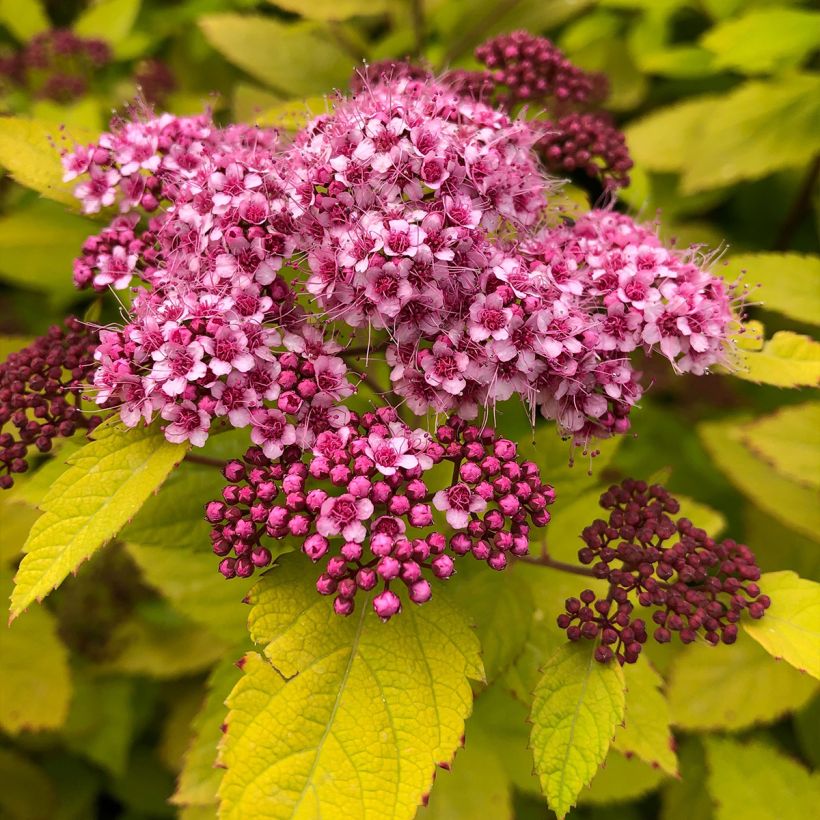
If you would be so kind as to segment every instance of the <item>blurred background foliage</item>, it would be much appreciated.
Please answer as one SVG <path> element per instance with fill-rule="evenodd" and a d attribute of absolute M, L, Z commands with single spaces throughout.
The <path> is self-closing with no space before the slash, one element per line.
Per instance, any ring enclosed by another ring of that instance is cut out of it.
<path fill-rule="evenodd" d="M 820 15 L 809 2 L 774 0 L 425 0 L 0 0 L 0 108 L 4 114 L 35 118 L 26 142 L 45 168 L 55 165 L 47 139 L 78 138 L 103 129 L 112 113 L 148 105 L 186 115 L 210 107 L 222 121 L 256 121 L 292 130 L 327 105 L 323 95 L 346 84 L 361 62 L 413 55 L 441 68 L 474 65 L 473 48 L 493 34 L 521 28 L 548 35 L 581 67 L 607 72 L 613 87 L 608 107 L 624 130 L 636 165 L 620 206 L 648 220 L 659 217 L 663 235 L 683 246 L 701 244 L 730 279 L 747 270 L 746 377 L 679 378 L 660 369 L 634 420 L 635 436 L 605 445 L 599 458 L 568 468 L 565 444 L 544 434 L 531 449 L 560 494 L 549 536 L 553 556 L 573 560 L 581 527 L 594 517 L 600 485 L 626 475 L 657 480 L 686 497 L 685 512 L 713 533 L 724 531 L 754 547 L 764 571 L 787 569 L 820 581 L 820 407 L 814 390 L 820 377 L 818 229 L 820 146 Z M 106 818 L 214 817 L 218 772 L 212 766 L 225 695 L 239 674 L 230 662 L 243 652 L 245 613 L 237 583 L 225 586 L 214 569 L 200 503 L 219 488 L 220 478 L 186 464 L 162 492 L 177 494 L 173 521 L 147 507 L 104 553 L 0 638 L 0 817 L 16 820 Z M 773 661 L 748 639 L 734 655 L 697 648 L 653 647 L 649 653 L 664 677 L 683 779 L 615 751 L 572 817 L 600 820 L 806 816 L 794 786 L 820 758 L 820 700 L 810 679 Z M 522 568 L 506 581 L 533 614 L 496 683 L 477 701 L 471 738 L 451 773 L 440 775 L 427 816 L 541 818 L 549 815 L 528 774 L 523 707 L 513 695 L 558 637 L 550 625 L 555 605 L 578 584 Z M 71 262 L 96 223 L 65 207 L 72 199 L 60 189 L 40 198 L 41 184 L 16 170 L 21 121 L 0 121 L 0 265 L 0 358 L 72 311 L 81 315 L 87 306 L 71 285 Z M 0 581 L 6 590 L 39 500 L 75 445 L 70 442 L 1 500 Z M 504 431 L 532 439 L 527 422 L 508 417 Z M 77 46 L 76 38 L 104 43 L 103 54 Z M 772 775 L 763 786 L 755 778 L 763 769 Z"/>

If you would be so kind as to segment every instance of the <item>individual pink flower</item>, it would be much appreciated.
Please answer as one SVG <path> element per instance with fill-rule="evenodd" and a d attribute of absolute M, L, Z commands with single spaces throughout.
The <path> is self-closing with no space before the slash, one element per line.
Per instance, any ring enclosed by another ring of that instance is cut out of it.
<path fill-rule="evenodd" d="M 489 338 L 499 341 L 507 339 L 509 335 L 508 329 L 512 315 L 512 311 L 504 305 L 504 301 L 498 293 L 494 292 L 488 295 L 479 294 L 471 306 L 469 313 L 470 321 L 468 327 L 468 332 L 471 339 L 476 342 L 482 342 Z"/>
<path fill-rule="evenodd" d="M 151 372 L 151 377 L 160 385 L 163 392 L 169 396 L 177 396 L 183 393 L 188 383 L 202 378 L 207 373 L 207 368 L 202 359 L 205 351 L 202 345 L 195 340 L 187 344 L 174 342 L 167 342 L 151 354 L 155 363 Z"/>
<path fill-rule="evenodd" d="M 355 390 L 352 384 L 347 380 L 347 367 L 343 359 L 333 356 L 319 355 L 314 362 L 314 376 L 320 392 L 338 400 L 343 399 L 353 394 Z"/>
<path fill-rule="evenodd" d="M 287 446 L 296 442 L 296 431 L 294 426 L 288 422 L 286 416 L 279 409 L 270 409 L 256 408 L 250 412 L 251 434 L 251 440 L 261 447 L 266 457 L 272 459 L 279 457 Z"/>
<path fill-rule="evenodd" d="M 421 362 L 421 366 L 427 383 L 435 387 L 440 387 L 449 394 L 458 395 L 463 391 L 466 385 L 464 374 L 470 362 L 469 357 L 466 353 L 458 351 L 445 341 L 440 338 L 435 343 L 432 350 L 424 350 L 425 355 Z"/>
<path fill-rule="evenodd" d="M 487 501 L 465 483 L 458 483 L 446 489 L 438 491 L 433 498 L 433 504 L 437 510 L 445 512 L 446 521 L 455 529 L 462 529 L 466 528 L 470 519 L 470 513 L 477 513 L 483 511 L 487 505 Z"/>
<path fill-rule="evenodd" d="M 161 411 L 161 417 L 170 422 L 164 429 L 165 436 L 171 443 L 182 443 L 186 441 L 197 447 L 203 447 L 208 437 L 208 431 L 210 427 L 210 418 L 207 413 L 197 407 L 193 402 L 186 400 L 178 404 L 166 404 Z"/>
<path fill-rule="evenodd" d="M 367 498 L 357 498 L 348 492 L 336 497 L 325 500 L 321 507 L 319 516 L 316 521 L 316 529 L 321 535 L 328 537 L 341 535 L 345 540 L 360 543 L 364 540 L 367 532 L 362 522 L 370 518 L 374 510 L 373 503 Z"/>
<path fill-rule="evenodd" d="M 412 453 L 410 441 L 404 436 L 385 437 L 376 433 L 370 433 L 364 452 L 374 463 L 377 469 L 382 475 L 389 476 L 394 475 L 399 468 L 409 469 L 417 466 L 419 462 L 417 456 Z"/>

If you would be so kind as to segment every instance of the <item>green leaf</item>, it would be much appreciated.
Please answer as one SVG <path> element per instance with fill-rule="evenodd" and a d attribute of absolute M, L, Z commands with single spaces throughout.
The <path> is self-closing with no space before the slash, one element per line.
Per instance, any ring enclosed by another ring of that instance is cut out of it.
<path fill-rule="evenodd" d="M 820 723 L 820 696 L 813 699 L 810 703 L 796 714 L 793 719 L 794 730 L 804 756 L 815 768 L 820 767 L 820 733 L 816 730 Z"/>
<path fill-rule="evenodd" d="M 535 691 L 530 718 L 532 723 L 531 744 L 537 773 L 549 806 L 562 819 L 575 804 L 579 793 L 591 780 L 605 759 L 617 727 L 623 722 L 625 711 L 625 687 L 623 671 L 617 663 L 601 664 L 594 660 L 594 646 L 591 641 L 578 644 L 565 643 L 548 661 Z"/>
<path fill-rule="evenodd" d="M 317 96 L 299 100 L 290 100 L 267 108 L 255 117 L 255 122 L 259 125 L 275 127 L 283 131 L 296 132 L 305 126 L 309 120 L 330 110 L 331 106 L 326 97 Z"/>
<path fill-rule="evenodd" d="M 784 663 L 775 661 L 755 643 L 742 637 L 735 645 L 711 647 L 705 644 L 692 644 L 677 655 L 670 670 L 667 692 L 672 723 L 687 731 L 727 730 L 738 731 L 759 723 L 770 723 L 806 704 L 817 688 L 815 682 Z"/>
<path fill-rule="evenodd" d="M 629 758 L 613 748 L 607 756 L 605 762 L 595 775 L 589 788 L 581 792 L 579 799 L 579 805 L 601 805 L 635 800 L 658 788 L 666 776 L 661 770 L 651 767 L 637 757 Z"/>
<path fill-rule="evenodd" d="M 804 404 L 784 407 L 773 414 L 744 425 L 742 435 L 743 443 L 759 457 L 773 466 L 778 473 L 800 484 L 820 489 L 820 402 L 810 402 Z"/>
<path fill-rule="evenodd" d="M 820 37 L 820 14 L 806 10 L 782 8 L 752 9 L 741 17 L 726 21 L 709 30 L 701 40 L 702 45 L 714 53 L 715 67 L 736 69 L 751 74 L 765 73 L 797 65 L 816 48 Z"/>
<path fill-rule="evenodd" d="M 95 0 L 75 21 L 73 26 L 75 33 L 83 37 L 101 39 L 115 46 L 126 38 L 132 29 L 140 10 L 141 0 Z"/>
<path fill-rule="evenodd" d="M 512 665 L 523 651 L 529 634 L 534 606 L 529 585 L 515 567 L 501 574 L 487 572 L 483 567 L 469 577 L 459 580 L 458 586 L 452 591 L 475 625 L 480 643 L 487 683 L 491 682 Z"/>
<path fill-rule="evenodd" d="M 209 43 L 229 61 L 271 87 L 295 96 L 327 93 L 329 89 L 344 83 L 352 72 L 354 60 L 329 38 L 325 28 L 312 22 L 284 23 L 271 18 L 248 15 L 220 14 L 205 16 L 199 20 L 199 25 Z"/>
<path fill-rule="evenodd" d="M 627 665 L 624 669 L 626 685 L 626 708 L 625 725 L 616 731 L 613 748 L 625 754 L 635 755 L 645 762 L 660 769 L 670 775 L 676 776 L 678 771 L 673 739 L 670 727 L 670 712 L 669 705 L 662 691 L 664 681 L 647 660 Z"/>
<path fill-rule="evenodd" d="M 79 297 L 71 276 L 71 265 L 86 238 L 97 230 L 91 221 L 65 211 L 63 207 L 42 199 L 25 208 L 15 209 L 0 219 L 0 279 L 15 285 L 47 294 L 51 302 L 57 305 L 68 304 Z"/>
<path fill-rule="evenodd" d="M 0 519 L 2 523 L 0 530 L 0 560 L 4 565 L 18 558 L 29 532 L 40 513 L 24 504 L 19 503 L 13 499 L 0 499 Z"/>
<path fill-rule="evenodd" d="M 746 632 L 774 657 L 783 659 L 796 668 L 820 680 L 820 584 L 799 577 L 791 570 L 764 574 L 760 580 L 761 590 L 771 598 L 771 605 L 761 620 L 755 621 L 744 621 L 743 626 Z"/>
<path fill-rule="evenodd" d="M 62 182 L 63 173 L 59 153 L 60 148 L 71 150 L 76 143 L 93 142 L 94 134 L 73 127 L 68 134 L 55 124 L 19 117 L 2 117 L 0 121 L 0 166 L 4 167 L 19 184 L 33 189 L 48 198 L 65 204 L 76 205 L 76 200 L 72 193 L 74 185 Z"/>
<path fill-rule="evenodd" d="M 727 739 L 710 738 L 705 743 L 709 771 L 708 790 L 714 804 L 716 820 L 735 820 L 739 817 L 750 820 L 805 820 L 812 806 L 820 805 L 820 778 L 816 775 L 812 776 L 805 768 L 768 745 L 757 741 L 738 742 Z"/>
<path fill-rule="evenodd" d="M 256 642 L 265 643 L 265 658 L 253 652 L 246 657 L 243 678 L 232 693 L 220 761 L 228 767 L 220 788 L 221 818 L 256 816 L 290 818 L 309 817 L 412 818 L 422 796 L 429 790 L 435 765 L 450 761 L 464 731 L 464 721 L 473 706 L 468 677 L 483 678 L 478 641 L 458 610 L 450 605 L 440 589 L 429 603 L 417 608 L 410 605 L 398 616 L 383 624 L 364 600 L 352 617 L 341 619 L 315 590 L 315 572 L 301 555 L 288 555 L 252 591 L 251 634 Z"/>
<path fill-rule="evenodd" d="M 686 737 L 678 748 L 678 757 L 680 772 L 680 780 L 668 782 L 663 788 L 661 797 L 662 803 L 660 820 L 712 820 L 712 808 L 710 798 L 704 787 L 707 775 L 705 755 L 701 742 L 695 737 Z"/>
<path fill-rule="evenodd" d="M 67 721 L 62 733 L 63 741 L 68 748 L 83 756 L 115 776 L 125 774 L 133 731 L 133 682 L 123 678 L 106 678 L 86 673 L 75 675 L 75 692 Z"/>
<path fill-rule="evenodd" d="M 767 310 L 775 311 L 801 322 L 816 324 L 820 323 L 820 256 L 794 253 L 760 253 L 734 255 L 730 257 L 727 264 L 720 272 L 723 278 L 730 282 L 743 276 L 743 284 L 750 288 L 749 299 L 754 303 L 759 303 Z"/>
<path fill-rule="evenodd" d="M 667 45 L 663 48 L 640 56 L 639 66 L 647 73 L 676 78 L 688 78 L 705 77 L 717 73 L 713 55 L 705 49 L 695 46 L 675 46 Z"/>
<path fill-rule="evenodd" d="M 389 8 L 389 0 L 267 0 L 278 7 L 290 12 L 298 14 L 306 18 L 323 21 L 339 21 L 358 16 L 376 16 L 387 12 Z"/>
<path fill-rule="evenodd" d="M 737 368 L 732 371 L 732 375 L 749 381 L 781 387 L 797 387 L 808 386 L 815 387 L 820 385 L 820 343 L 810 337 L 789 331 L 778 331 L 758 349 L 738 349 L 738 355 L 740 360 Z"/>
<path fill-rule="evenodd" d="M 0 780 L 3 784 L 0 794 L 0 815 L 6 820 L 50 820 L 55 816 L 56 800 L 53 785 L 42 769 L 37 766 L 17 751 L 0 747 Z"/>
<path fill-rule="evenodd" d="M 817 126 L 820 115 L 820 75 L 802 74 L 770 81 L 748 82 L 724 97 L 712 115 L 704 117 L 690 145 L 682 178 L 682 193 L 687 194 L 733 184 L 741 180 L 757 179 L 786 168 L 796 168 L 808 164 L 820 148 L 820 130 Z"/>
<path fill-rule="evenodd" d="M 35 731 L 60 728 L 66 720 L 72 689 L 67 650 L 58 637 L 56 620 L 50 612 L 44 609 L 36 609 L 30 617 L 10 626 L 0 625 L 0 727 L 5 733 L 16 734 L 24 730 Z M 12 590 L 12 577 L 4 567 L 0 572 L 0 593 L 6 595 Z"/>
<path fill-rule="evenodd" d="M 205 688 L 200 680 L 189 682 L 182 682 L 172 685 L 169 693 L 166 716 L 162 723 L 161 737 L 157 747 L 157 754 L 167 769 L 178 774 L 183 766 L 185 756 L 192 739 L 192 724 L 202 708 Z"/>
<path fill-rule="evenodd" d="M 4 362 L 12 352 L 16 352 L 31 344 L 34 339 L 32 337 L 22 336 L 2 335 L 0 338 L 0 363 Z"/>
<path fill-rule="evenodd" d="M 0 22 L 19 42 L 26 42 L 35 35 L 52 27 L 41 0 L 0 0 Z"/>
<path fill-rule="evenodd" d="M 742 417 L 725 421 L 704 423 L 698 427 L 699 436 L 716 464 L 727 476 L 733 484 L 765 511 L 788 527 L 814 538 L 820 530 L 820 508 L 812 491 L 773 472 L 768 464 L 757 457 L 742 443 L 743 423 L 748 420 Z"/>
<path fill-rule="evenodd" d="M 227 711 L 225 701 L 240 678 L 241 672 L 234 659 L 229 656 L 214 667 L 207 681 L 207 693 L 201 708 L 191 725 L 192 739 L 184 758 L 183 766 L 178 778 L 176 791 L 169 801 L 178 806 L 211 806 L 212 818 L 216 812 L 217 794 L 223 771 L 215 767 L 219 743 L 222 736 L 222 727 Z"/>
<path fill-rule="evenodd" d="M 11 601 L 11 617 L 15 618 L 35 600 L 41 600 L 84 561 L 118 533 L 181 460 L 188 446 L 168 443 L 161 431 L 155 428 L 123 429 L 107 423 L 95 431 L 95 439 L 81 449 L 71 460 L 71 466 L 59 476 L 42 502 L 43 515 L 35 523 L 24 548 L 26 554 L 17 573 Z"/>

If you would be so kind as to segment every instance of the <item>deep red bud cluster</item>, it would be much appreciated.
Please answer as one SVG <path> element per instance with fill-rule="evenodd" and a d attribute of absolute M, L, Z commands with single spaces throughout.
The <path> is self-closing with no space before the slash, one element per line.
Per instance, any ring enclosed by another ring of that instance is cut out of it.
<path fill-rule="evenodd" d="M 401 610 L 402 602 L 395 589 L 404 587 L 410 601 L 421 605 L 432 597 L 430 578 L 447 579 L 455 570 L 455 560 L 468 554 L 501 571 L 510 557 L 528 554 L 530 526 L 545 526 L 550 518 L 547 508 L 554 500 L 554 489 L 542 482 L 536 464 L 518 459 L 514 442 L 497 437 L 492 429 L 480 428 L 454 416 L 432 435 L 407 428 L 390 407 L 375 412 L 351 417 L 349 425 L 319 435 L 312 453 L 291 445 L 273 462 L 257 448 L 249 449 L 242 460 L 229 461 L 223 472 L 229 483 L 223 490 L 222 500 L 206 504 L 206 518 L 214 527 L 211 533 L 214 552 L 223 558 L 219 569 L 226 577 L 247 576 L 271 563 L 272 553 L 263 543 L 265 539 L 297 538 L 303 552 L 315 562 L 325 562 L 316 587 L 321 594 L 335 596 L 334 609 L 340 616 L 352 613 L 357 592 L 373 593 L 372 609 L 385 621 Z M 452 464 L 452 478 L 443 490 L 432 489 L 430 470 L 444 462 Z M 442 517 L 454 532 L 447 534 Z"/>
<path fill-rule="evenodd" d="M 676 634 L 683 643 L 692 643 L 700 633 L 709 644 L 734 643 L 738 633 L 738 622 L 745 609 L 751 618 L 761 618 L 771 602 L 757 584 L 761 573 L 751 549 L 732 540 L 717 542 L 685 518 L 672 519 L 681 506 L 662 486 L 627 480 L 601 495 L 600 506 L 611 511 L 607 522 L 599 518 L 583 531 L 584 546 L 579 552 L 579 561 L 592 567 L 597 577 L 610 583 L 607 597 L 598 599 L 592 590 L 584 590 L 578 598 L 566 599 L 566 612 L 558 616 L 558 624 L 573 642 L 582 638 L 601 641 L 594 654 L 599 662 L 608 662 L 614 655 L 620 663 L 635 663 L 647 638 L 646 621 L 632 616 L 635 601 L 643 607 L 653 608 L 654 639 L 665 644 Z"/>
<path fill-rule="evenodd" d="M 28 468 L 27 454 L 33 446 L 42 454 L 51 450 L 53 438 L 71 436 L 79 429 L 92 430 L 101 422 L 100 417 L 84 414 L 79 407 L 83 381 L 87 378 L 98 339 L 97 334 L 74 318 L 69 318 L 63 327 L 55 326 L 27 347 L 10 355 L 0 366 L 0 476 L 0 489 L 9 489 L 13 484 L 13 474 L 25 472 Z"/>

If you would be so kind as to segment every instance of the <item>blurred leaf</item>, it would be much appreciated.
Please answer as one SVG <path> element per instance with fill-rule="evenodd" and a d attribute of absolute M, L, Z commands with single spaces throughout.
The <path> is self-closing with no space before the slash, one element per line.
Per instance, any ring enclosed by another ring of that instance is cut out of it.
<path fill-rule="evenodd" d="M 744 274 L 742 284 L 750 288 L 749 298 L 752 303 L 760 302 L 765 309 L 778 312 L 798 321 L 813 324 L 820 324 L 820 256 L 790 253 L 735 254 L 728 259 L 728 263 L 719 273 L 729 283 Z"/>
<path fill-rule="evenodd" d="M 758 564 L 764 572 L 790 569 L 795 571 L 802 577 L 820 582 L 820 533 L 815 533 L 813 539 L 789 529 L 754 505 L 748 505 L 745 511 L 745 539 L 752 548 L 758 560 Z"/>
<path fill-rule="evenodd" d="M 626 710 L 624 726 L 616 730 L 613 747 L 624 754 L 635 755 L 646 763 L 659 768 L 670 775 L 677 776 L 677 761 L 674 749 L 674 742 L 670 728 L 670 709 L 662 689 L 665 682 L 648 661 L 642 659 L 641 663 L 625 665 L 624 670 L 626 685 Z"/>
<path fill-rule="evenodd" d="M 0 338 L 0 363 L 4 362 L 12 352 L 16 352 L 31 344 L 33 337 L 25 336 L 20 336 L 2 335 Z"/>
<path fill-rule="evenodd" d="M 68 748 L 85 757 L 113 775 L 122 775 L 126 767 L 133 730 L 133 682 L 122 678 L 108 678 L 79 673 L 75 677 L 75 692 L 66 724 L 62 733 L 65 744 Z"/>
<path fill-rule="evenodd" d="M 239 82 L 233 87 L 232 108 L 232 117 L 234 121 L 254 121 L 266 110 L 280 104 L 282 101 L 280 97 L 269 90 L 247 83 Z"/>
<path fill-rule="evenodd" d="M 226 699 L 241 677 L 241 672 L 234 659 L 229 656 L 223 659 L 212 671 L 207 681 L 207 694 L 198 713 L 191 725 L 190 742 L 171 802 L 180 806 L 210 806 L 212 813 L 216 812 L 217 792 L 224 770 L 215 767 L 219 742 L 222 737 L 222 728 L 227 712 Z"/>
<path fill-rule="evenodd" d="M 820 506 L 816 502 L 815 493 L 773 472 L 768 464 L 760 459 L 745 446 L 742 440 L 744 418 L 726 421 L 703 423 L 698 428 L 698 433 L 717 465 L 737 487 L 764 510 L 789 527 L 813 537 L 820 531 Z"/>
<path fill-rule="evenodd" d="M 50 815 L 49 820 L 89 820 L 95 813 L 101 777 L 97 770 L 76 757 L 64 755 L 49 757 L 43 762 L 43 769 L 51 780 L 56 793 L 57 805 L 56 810 Z"/>
<path fill-rule="evenodd" d="M 175 814 L 173 808 L 168 805 L 168 799 L 173 789 L 173 780 L 171 774 L 165 770 L 153 750 L 143 747 L 137 747 L 132 754 L 125 774 L 111 783 L 109 788 L 114 797 L 128 809 L 123 813 L 126 820 L 143 820 L 143 818 L 173 818 Z"/>
<path fill-rule="evenodd" d="M 453 593 L 474 624 L 481 646 L 481 651 L 487 682 L 491 682 L 512 665 L 522 652 L 530 631 L 533 602 L 529 585 L 514 566 L 501 574 L 479 571 L 466 578 L 459 577 L 458 585 L 454 586 Z"/>
<path fill-rule="evenodd" d="M 644 98 L 648 90 L 648 81 L 636 66 L 625 43 L 619 38 L 610 37 L 590 44 L 570 54 L 573 61 L 588 71 L 597 71 L 605 73 L 610 84 L 610 94 L 606 101 L 607 108 L 616 111 L 627 110 L 637 107 Z"/>
<path fill-rule="evenodd" d="M 75 33 L 83 37 L 100 39 L 114 46 L 124 40 L 130 32 L 139 13 L 141 0 L 96 0 L 76 19 L 73 26 Z"/>
<path fill-rule="evenodd" d="M 90 96 L 66 104 L 62 104 L 49 100 L 37 100 L 32 103 L 29 114 L 32 118 L 44 123 L 52 123 L 56 126 L 68 128 L 70 133 L 76 128 L 95 133 L 105 129 L 107 122 L 103 120 L 104 112 L 99 100 Z"/>
<path fill-rule="evenodd" d="M 49 611 L 39 608 L 22 621 L 12 625 L 0 624 L 0 727 L 4 732 L 15 735 L 23 731 L 37 731 L 60 728 L 66 720 L 72 691 L 72 684 L 68 661 L 68 652 L 58 636 L 56 619 Z M 12 589 L 11 574 L 4 568 L 0 568 L 0 593 L 5 598 Z"/>
<path fill-rule="evenodd" d="M 531 742 L 536 770 L 549 805 L 559 818 L 563 818 L 575 804 L 582 789 L 589 784 L 606 757 L 617 727 L 624 720 L 625 704 L 625 688 L 623 671 L 617 663 L 600 664 L 593 658 L 594 645 L 586 641 L 580 644 L 568 643 L 557 650 L 547 663 L 536 688 L 530 717 L 532 724 Z"/>
<path fill-rule="evenodd" d="M 382 624 L 365 601 L 350 619 L 335 616 L 329 601 L 316 595 L 314 577 L 300 556 L 286 556 L 278 566 L 264 576 L 252 593 L 251 634 L 256 642 L 265 644 L 264 655 L 247 654 L 242 678 L 230 695 L 226 734 L 220 749 L 220 761 L 228 767 L 219 790 L 223 817 L 311 815 L 412 818 L 423 794 L 429 790 L 435 765 L 452 760 L 473 704 L 468 678 L 483 678 L 478 641 L 460 613 L 439 592 L 424 607 L 407 607 L 401 616 Z"/>
<path fill-rule="evenodd" d="M 781 387 L 820 386 L 820 343 L 808 336 L 788 331 L 778 331 L 757 350 L 739 350 L 740 364 L 732 371 L 733 375 L 744 380 Z"/>
<path fill-rule="evenodd" d="M 638 757 L 628 758 L 613 747 L 607 756 L 605 761 L 594 777 L 588 789 L 582 791 L 579 797 L 579 804 L 583 806 L 588 804 L 599 805 L 635 800 L 658 788 L 665 776 L 661 770 L 650 766 Z"/>
<path fill-rule="evenodd" d="M 0 519 L 2 523 L 0 530 L 0 560 L 4 565 L 18 558 L 30 530 L 40 513 L 23 504 L 11 499 L 0 499 Z"/>
<path fill-rule="evenodd" d="M 701 742 L 695 737 L 686 737 L 678 749 L 678 758 L 680 770 L 680 780 L 665 783 L 661 797 L 662 803 L 660 820 L 712 820 L 712 808 L 710 798 L 704 787 L 707 774 L 705 755 Z"/>
<path fill-rule="evenodd" d="M 169 443 L 157 428 L 124 429 L 104 424 L 94 432 L 95 438 L 72 457 L 70 467 L 56 480 L 41 504 L 44 515 L 37 520 L 24 547 L 26 554 L 16 575 L 10 615 L 15 618 L 35 600 L 41 600 L 85 560 L 116 535 L 181 460 L 188 447 Z"/>
<path fill-rule="evenodd" d="M 25 42 L 29 40 L 35 35 L 49 29 L 51 25 L 42 1 L 38 0 L 0 0 L 0 22 L 18 41 Z"/>
<path fill-rule="evenodd" d="M 799 577 L 790 571 L 763 574 L 759 582 L 762 590 L 771 598 L 771 605 L 762 619 L 755 621 L 744 621 L 743 626 L 746 632 L 774 657 L 783 659 L 799 670 L 820 679 L 820 584 Z"/>
<path fill-rule="evenodd" d="M 773 466 L 779 474 L 805 486 L 820 488 L 820 402 L 810 402 L 803 404 L 784 407 L 773 414 L 756 420 L 743 426 L 741 437 L 745 445 L 759 457 Z"/>
<path fill-rule="evenodd" d="M 210 44 L 227 59 L 264 83 L 281 91 L 297 96 L 326 93 L 335 86 L 345 83 L 353 68 L 354 58 L 328 38 L 327 30 L 320 25 L 311 22 L 283 23 L 271 18 L 243 15 L 222 14 L 205 16 L 199 20 L 199 25 Z"/>
<path fill-rule="evenodd" d="M 736 820 L 740 815 L 746 820 L 770 820 L 774 815 L 779 820 L 805 820 L 807 811 L 813 805 L 820 805 L 820 778 L 810 775 L 806 769 L 768 745 L 760 742 L 737 742 L 729 739 L 709 738 L 705 742 L 709 773 L 708 790 L 714 804 L 716 820 Z"/>
<path fill-rule="evenodd" d="M 337 21 L 344 20 L 357 16 L 374 16 L 386 13 L 390 5 L 389 0 L 267 0 L 278 7 L 310 19 L 325 21 Z"/>
<path fill-rule="evenodd" d="M 793 717 L 793 725 L 802 751 L 807 760 L 815 767 L 820 767 L 820 733 L 817 728 L 820 724 L 820 696 L 817 696 Z"/>
<path fill-rule="evenodd" d="M 76 299 L 78 295 L 72 280 L 71 265 L 74 258 L 79 255 L 82 244 L 89 235 L 96 232 L 95 224 L 79 216 L 66 212 L 63 207 L 47 200 L 41 200 L 24 209 L 17 210 L 0 218 L 0 279 L 15 285 L 46 293 L 52 302 L 59 305 L 65 305 Z"/>
<path fill-rule="evenodd" d="M 42 770 L 17 751 L 0 747 L 0 781 L 4 785 L 0 792 L 0 815 L 6 820 L 53 820 L 56 807 L 56 797 L 52 783 Z"/>
<path fill-rule="evenodd" d="M 301 100 L 295 100 L 284 102 L 268 108 L 257 115 L 254 119 L 257 125 L 272 126 L 284 131 L 295 132 L 301 129 L 312 119 L 320 114 L 326 113 L 332 108 L 327 97 L 316 96 Z"/>
<path fill-rule="evenodd" d="M 695 46 L 667 46 L 662 49 L 641 56 L 639 63 L 642 70 L 652 74 L 674 78 L 692 78 L 707 77 L 715 73 L 715 64 L 713 55 L 705 49 Z"/>
<path fill-rule="evenodd" d="M 675 726 L 690 731 L 726 730 L 738 731 L 760 723 L 770 723 L 805 705 L 817 690 L 816 682 L 782 662 L 775 661 L 753 641 L 743 634 L 733 646 L 697 644 L 689 645 L 676 657 L 670 670 L 667 691 L 672 721 Z"/>
<path fill-rule="evenodd" d="M 38 192 L 50 199 L 70 205 L 77 204 L 72 192 L 74 185 L 61 182 L 63 174 L 59 153 L 60 147 L 71 149 L 74 144 L 93 141 L 94 135 L 72 126 L 69 133 L 52 123 L 17 117 L 2 117 L 0 121 L 0 166 L 5 167 L 17 182 Z"/>
<path fill-rule="evenodd" d="M 820 44 L 820 13 L 805 10 L 784 8 L 751 9 L 742 17 L 722 22 L 710 30 L 701 40 L 702 45 L 714 53 L 716 67 L 736 69 L 752 74 L 772 72 L 787 67 L 795 67 Z"/>
<path fill-rule="evenodd" d="M 201 710 L 205 693 L 205 688 L 199 679 L 191 683 L 183 682 L 172 688 L 168 700 L 168 712 L 162 724 L 161 738 L 156 751 L 165 767 L 176 774 L 181 771 L 193 734 L 193 722 Z"/>
<path fill-rule="evenodd" d="M 690 193 L 761 177 L 785 168 L 801 167 L 810 161 L 820 148 L 820 75 L 799 74 L 770 81 L 748 82 L 728 94 L 700 123 L 689 145 L 686 164 L 683 169 L 682 192 Z"/>

